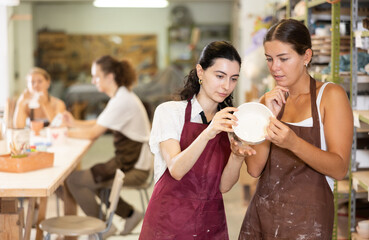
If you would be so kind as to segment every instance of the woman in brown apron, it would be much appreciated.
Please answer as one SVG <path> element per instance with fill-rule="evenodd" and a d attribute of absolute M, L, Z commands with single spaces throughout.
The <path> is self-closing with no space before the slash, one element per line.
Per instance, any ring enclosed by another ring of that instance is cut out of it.
<path fill-rule="evenodd" d="M 224 107 L 232 105 L 231 94 L 236 85 L 239 74 L 241 59 L 233 46 L 226 42 L 213 42 L 204 48 L 196 68 L 190 72 L 185 87 L 181 93 L 182 101 L 173 101 L 164 103 L 156 108 L 150 140 L 150 146 L 155 156 L 155 167 L 156 183 L 145 216 L 139 240 L 188 240 L 192 239 L 205 240 L 228 240 L 227 227 L 221 190 L 223 190 L 222 173 L 226 165 L 230 167 L 234 162 L 231 152 L 227 132 L 232 131 L 231 127 L 236 119 L 230 111 L 237 111 L 235 107 Z M 161 170 L 160 165 L 164 165 L 163 172 L 158 174 Z M 225 183 L 230 178 L 225 177 Z M 178 136 L 172 132 L 179 132 Z"/>
<path fill-rule="evenodd" d="M 340 179 L 344 178 L 348 168 L 353 132 L 353 125 L 352 112 L 346 93 L 340 86 L 333 84 L 327 84 L 318 107 L 316 96 L 322 88 L 323 83 L 316 81 L 309 76 L 307 69 L 312 57 L 311 43 L 309 31 L 303 24 L 295 20 L 290 19 L 280 21 L 269 30 L 264 41 L 265 54 L 270 72 L 276 81 L 276 87 L 262 97 L 261 102 L 271 109 L 276 117 L 270 119 L 270 123 L 267 129 L 267 141 L 254 147 L 257 154 L 246 158 L 249 173 L 255 177 L 260 177 L 256 192 L 248 208 L 239 236 L 240 240 L 248 239 L 253 240 L 286 239 L 290 240 L 303 239 L 308 240 L 315 239 L 324 240 L 331 239 L 333 226 L 334 212 L 332 188 L 328 185 L 327 178 Z"/>

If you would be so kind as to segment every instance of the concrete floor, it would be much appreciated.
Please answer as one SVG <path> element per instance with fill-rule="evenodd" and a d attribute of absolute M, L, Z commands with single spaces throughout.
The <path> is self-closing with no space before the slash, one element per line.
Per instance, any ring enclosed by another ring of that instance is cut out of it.
<path fill-rule="evenodd" d="M 236 184 L 229 193 L 224 194 L 224 200 L 225 206 L 230 240 L 237 240 L 239 232 L 247 208 L 242 199 L 241 184 Z M 97 163 L 106 161 L 109 157 L 113 155 L 112 136 L 108 134 L 101 137 L 97 140 L 95 142 L 91 148 L 85 155 L 82 160 L 82 169 L 88 168 Z M 122 196 L 137 209 L 142 210 L 140 199 L 138 191 L 129 189 L 123 189 Z M 134 229 L 132 234 L 128 236 L 112 236 L 107 239 L 110 240 L 137 240 L 142 222 Z M 347 218 L 343 217 L 339 217 L 339 240 L 346 239 L 347 231 Z M 47 207 L 47 217 L 51 217 L 56 216 L 56 203 L 55 196 L 52 196 Z M 117 217 L 113 221 L 119 230 L 122 229 L 124 222 Z M 80 237 L 79 240 L 87 240 L 87 237 Z M 51 239 L 62 239 L 54 235 Z M 78 214 L 83 216 L 83 212 L 79 209 Z M 34 240 L 35 232 L 33 229 L 32 234 L 32 238 Z M 149 190 L 150 196 L 153 189 L 153 185 Z M 61 201 L 61 211 L 63 211 L 63 206 Z"/>

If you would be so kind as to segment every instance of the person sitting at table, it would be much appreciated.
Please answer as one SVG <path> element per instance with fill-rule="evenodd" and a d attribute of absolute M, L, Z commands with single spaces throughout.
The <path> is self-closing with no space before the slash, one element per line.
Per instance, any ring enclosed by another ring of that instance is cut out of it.
<path fill-rule="evenodd" d="M 51 78 L 48 72 L 43 69 L 38 67 L 33 67 L 27 75 L 27 87 L 20 96 L 17 101 L 14 113 L 14 117 L 13 126 L 16 128 L 24 128 L 28 122 L 35 120 L 43 121 L 46 127 L 54 118 L 57 114 L 62 113 L 66 110 L 65 103 L 61 100 L 55 97 L 51 96 L 48 92 L 51 82 Z"/>
<path fill-rule="evenodd" d="M 74 171 L 66 180 L 67 186 L 72 195 L 85 213 L 89 216 L 99 217 L 100 208 L 95 198 L 100 188 L 104 187 L 114 178 L 115 170 L 119 167 L 125 174 L 124 184 L 130 186 L 136 186 L 141 184 L 147 180 L 152 162 L 152 158 L 148 143 L 150 131 L 150 122 L 143 103 L 131 89 L 136 81 L 136 72 L 131 64 L 128 60 L 119 61 L 110 56 L 103 56 L 96 60 L 92 65 L 92 83 L 97 87 L 98 91 L 106 93 L 110 98 L 109 102 L 103 111 L 96 120 L 75 120 L 72 115 L 67 111 L 64 115 L 65 124 L 72 128 L 68 130 L 68 136 L 77 138 L 96 139 L 108 130 L 113 132 L 114 138 L 115 156 L 106 162 L 97 164 L 90 169 L 78 171 Z M 117 207 L 116 214 L 125 219 L 125 224 L 123 230 L 120 234 L 125 235 L 129 234 L 143 218 L 143 213 L 135 209 L 121 198 Z"/>

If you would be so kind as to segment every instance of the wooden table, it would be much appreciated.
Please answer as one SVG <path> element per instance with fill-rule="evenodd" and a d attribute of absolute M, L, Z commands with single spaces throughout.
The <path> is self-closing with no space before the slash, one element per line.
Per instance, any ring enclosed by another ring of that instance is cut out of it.
<path fill-rule="evenodd" d="M 67 177 L 78 165 L 83 155 L 93 143 L 89 140 L 76 139 L 68 138 L 66 144 L 51 147 L 47 150 L 54 153 L 54 166 L 52 167 L 24 173 L 10 173 L 0 172 L 0 198 L 11 201 L 15 200 L 19 197 L 25 197 L 29 198 L 28 211 L 26 217 L 26 225 L 23 240 L 29 240 L 34 210 L 36 199 L 40 198 L 39 214 L 37 224 L 45 218 L 47 198 L 52 195 L 57 188 L 62 184 Z M 42 239 L 42 232 L 37 226 L 36 240 Z M 10 233 L 2 236 L 0 231 L 0 239 L 5 239 L 6 235 L 12 240 L 14 239 L 10 237 Z M 11 224 L 8 217 L 4 224 Z M 68 202 L 71 198 L 65 200 L 65 205 L 68 205 Z M 73 206 L 72 209 L 68 214 L 73 214 L 74 208 Z"/>

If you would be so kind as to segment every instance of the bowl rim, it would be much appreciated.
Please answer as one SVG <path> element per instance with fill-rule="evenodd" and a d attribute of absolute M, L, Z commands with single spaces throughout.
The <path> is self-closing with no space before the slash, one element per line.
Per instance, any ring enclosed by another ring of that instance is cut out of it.
<path fill-rule="evenodd" d="M 365 228 L 360 228 L 362 229 L 369 230 L 369 220 L 362 220 L 360 221 L 359 221 L 357 225 L 358 225 L 359 228 L 359 225 L 363 226 L 364 224 Z"/>
<path fill-rule="evenodd" d="M 271 115 L 269 116 L 274 116 L 273 112 L 265 105 L 261 103 L 257 102 L 246 102 L 244 103 L 243 103 L 237 107 L 239 109 L 249 105 L 254 105 L 262 107 L 265 110 Z M 240 137 L 236 134 L 235 127 L 236 126 L 232 126 L 232 128 L 236 136 L 241 140 L 250 145 L 255 145 L 263 142 L 264 140 L 265 142 L 265 137 L 264 137 L 258 141 L 254 142 L 245 140 Z M 232 113 L 235 115 L 238 113 L 236 112 Z"/>

